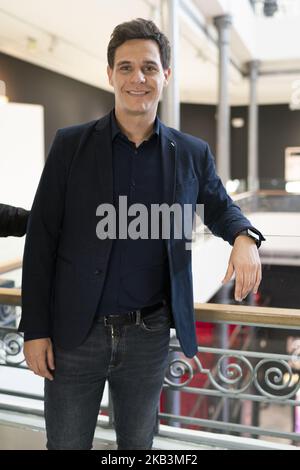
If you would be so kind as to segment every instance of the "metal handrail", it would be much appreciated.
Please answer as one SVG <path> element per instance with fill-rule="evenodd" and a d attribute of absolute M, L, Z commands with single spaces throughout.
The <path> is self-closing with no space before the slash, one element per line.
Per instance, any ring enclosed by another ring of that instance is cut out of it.
<path fill-rule="evenodd" d="M 0 304 L 8 305 L 21 306 L 21 289 L 19 288 L 0 288 Z"/>
<path fill-rule="evenodd" d="M 14 260 L 0 264 L 0 275 L 8 272 L 13 271 L 22 267 L 22 260 L 20 259 L 16 259 Z"/>
<path fill-rule="evenodd" d="M 194 303 L 195 313 L 195 320 L 205 322 L 218 323 L 241 324 L 246 325 L 246 324 L 293 328 L 300 328 L 300 309 L 285 308 L 267 307 L 240 305 L 205 303 Z M 0 288 L 0 304 L 21 306 L 21 288 Z"/>
<path fill-rule="evenodd" d="M 195 317 L 197 321 L 200 321 L 216 323 L 225 323 L 249 325 L 257 325 L 277 327 L 300 328 L 300 309 L 284 308 L 268 307 L 241 305 L 220 304 L 210 303 L 194 303 L 195 313 Z"/>

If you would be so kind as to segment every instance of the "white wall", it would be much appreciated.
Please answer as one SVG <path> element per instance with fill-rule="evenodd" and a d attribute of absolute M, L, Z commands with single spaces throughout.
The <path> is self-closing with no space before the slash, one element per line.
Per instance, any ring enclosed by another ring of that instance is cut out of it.
<path fill-rule="evenodd" d="M 0 202 L 30 209 L 32 204 L 39 180 L 44 164 L 44 110 L 43 106 L 37 105 L 13 103 L 9 103 L 0 106 Z M 24 238 L 9 237 L 0 239 L 0 263 L 16 258 L 22 258 L 24 243 Z"/>

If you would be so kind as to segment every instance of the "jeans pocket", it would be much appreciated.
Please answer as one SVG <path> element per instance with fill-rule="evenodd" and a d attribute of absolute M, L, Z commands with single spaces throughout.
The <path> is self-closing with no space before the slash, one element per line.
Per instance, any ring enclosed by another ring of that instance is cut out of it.
<path fill-rule="evenodd" d="M 156 332 L 164 330 L 170 328 L 171 324 L 171 317 L 170 308 L 166 305 L 148 315 L 144 317 L 141 317 L 141 321 L 140 325 L 143 330 L 151 332 Z"/>

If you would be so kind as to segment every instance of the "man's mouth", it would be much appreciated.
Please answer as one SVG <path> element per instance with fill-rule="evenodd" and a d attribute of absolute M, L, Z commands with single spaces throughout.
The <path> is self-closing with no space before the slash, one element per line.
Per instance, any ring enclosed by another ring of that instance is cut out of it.
<path fill-rule="evenodd" d="M 149 91 L 127 91 L 128 94 L 134 96 L 144 96 L 149 93 L 151 92 Z"/>

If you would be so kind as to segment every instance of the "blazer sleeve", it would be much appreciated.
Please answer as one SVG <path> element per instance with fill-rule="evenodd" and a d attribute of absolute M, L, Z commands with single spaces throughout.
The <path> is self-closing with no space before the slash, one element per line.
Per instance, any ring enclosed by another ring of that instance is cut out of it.
<path fill-rule="evenodd" d="M 200 187 L 197 203 L 204 204 L 204 224 L 210 229 L 213 234 L 222 238 L 226 241 L 233 245 L 236 234 L 246 228 L 252 228 L 261 238 L 261 240 L 265 240 L 260 231 L 253 227 L 250 221 L 243 215 L 239 206 L 235 204 L 226 191 L 218 174 L 217 176 L 214 158 L 207 143 L 203 163 L 203 167 L 201 173 L 203 177 Z"/>
<path fill-rule="evenodd" d="M 23 236 L 26 232 L 27 220 L 30 212 L 22 208 L 12 206 L 4 204 L 0 204 L 0 237 L 15 236 L 19 237 Z"/>
<path fill-rule="evenodd" d="M 22 276 L 22 314 L 18 331 L 43 332 L 44 336 L 50 336 L 51 314 L 51 298 L 55 272 L 56 254 L 63 218 L 67 173 L 64 150 L 62 131 L 58 129 L 43 170 L 30 213 L 25 243 Z"/>

